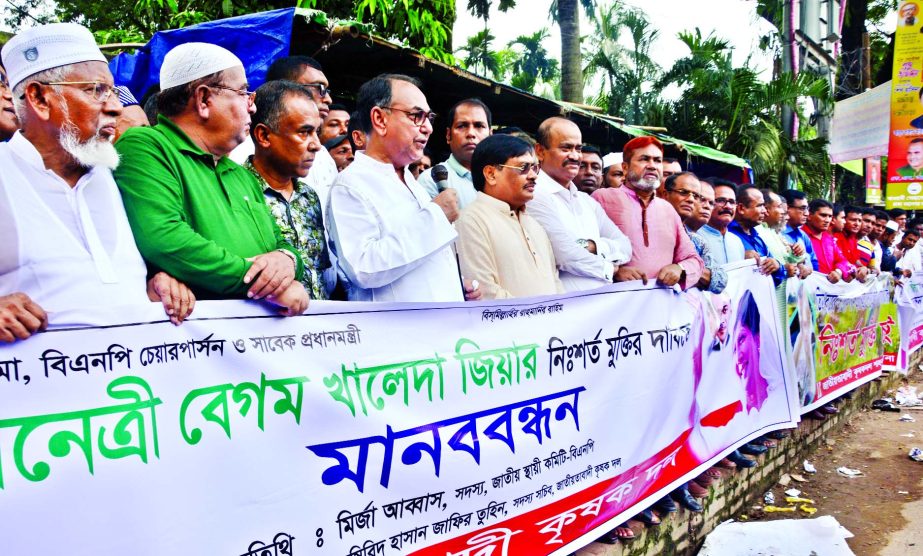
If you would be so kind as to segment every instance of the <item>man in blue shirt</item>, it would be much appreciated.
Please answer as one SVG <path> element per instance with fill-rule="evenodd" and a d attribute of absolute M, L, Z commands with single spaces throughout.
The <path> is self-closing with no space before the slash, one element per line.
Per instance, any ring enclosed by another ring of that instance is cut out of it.
<path fill-rule="evenodd" d="M 758 257 L 758 266 L 763 274 L 772 275 L 774 281 L 777 285 L 786 278 L 786 271 L 779 261 L 772 257 L 764 240 L 760 237 L 755 228 L 765 219 L 766 215 L 765 201 L 763 195 L 756 187 L 748 186 L 739 191 L 739 200 L 734 223 L 733 221 L 727 229 L 741 239 L 746 252 L 754 252 Z"/>
<path fill-rule="evenodd" d="M 734 183 L 718 178 L 706 178 L 705 182 L 713 185 L 715 199 L 714 205 L 709 222 L 697 231 L 707 243 L 712 256 L 716 263 L 722 265 L 743 260 L 745 255 L 743 243 L 736 235 L 727 233 L 729 224 L 734 220 L 737 206 L 737 191 Z"/>
<path fill-rule="evenodd" d="M 786 200 L 788 207 L 788 222 L 782 234 L 791 242 L 794 254 L 798 256 L 805 254 L 810 261 L 813 270 L 818 271 L 818 261 L 811 241 L 800 228 L 805 225 L 809 211 L 808 206 L 808 201 L 804 192 L 790 189 L 783 192 L 783 196 Z"/>

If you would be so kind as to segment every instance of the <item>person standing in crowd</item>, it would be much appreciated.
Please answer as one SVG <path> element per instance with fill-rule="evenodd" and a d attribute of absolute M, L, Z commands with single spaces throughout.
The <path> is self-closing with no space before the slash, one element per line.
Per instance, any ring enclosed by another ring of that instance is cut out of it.
<path fill-rule="evenodd" d="M 479 281 L 484 298 L 492 299 L 545 295 L 565 292 L 559 277 L 551 243 L 544 229 L 526 212 L 526 203 L 533 198 L 539 167 L 532 146 L 522 139 L 508 135 L 495 135 L 480 142 L 472 157 L 471 169 L 477 197 L 462 213 L 455 225 L 459 236 L 457 246 L 463 275 Z"/>
<path fill-rule="evenodd" d="M 2 60 L 7 69 L 21 129 L 0 146 L 0 234 L 0 342 L 22 341 L 48 325 L 48 311 L 71 324 L 90 324 L 93 318 L 80 312 L 92 300 L 109 307 L 160 301 L 171 321 L 179 325 L 192 311 L 196 300 L 189 288 L 163 272 L 155 272 L 149 281 L 144 261 L 139 253 L 111 171 L 120 161 L 111 143 L 122 108 L 115 93 L 109 68 L 89 29 L 73 23 L 58 23 L 34 27 L 16 35 L 2 48 Z M 4 98 L 9 97 L 10 87 L 2 88 Z"/>
<path fill-rule="evenodd" d="M 835 283 L 840 280 L 851 281 L 856 275 L 857 271 L 855 267 L 849 263 L 837 244 L 832 234 L 828 231 L 833 219 L 834 209 L 831 203 L 822 199 L 814 199 L 809 204 L 809 214 L 806 224 L 801 228 L 811 241 L 818 263 L 818 271 L 826 275 L 831 283 Z"/>
<path fill-rule="evenodd" d="M 786 278 L 786 270 L 782 266 L 781 262 L 772 257 L 765 242 L 759 235 L 756 229 L 766 218 L 766 208 L 763 194 L 755 186 L 745 186 L 738 191 L 738 203 L 734 222 L 728 226 L 728 230 L 742 240 L 747 257 L 756 254 L 758 267 L 763 274 L 771 275 L 777 285 Z"/>
<path fill-rule="evenodd" d="M 338 136 L 346 135 L 349 126 L 350 114 L 344 105 L 340 104 L 329 104 L 327 116 L 323 119 L 323 124 L 318 134 L 321 143 L 325 143 Z"/>
<path fill-rule="evenodd" d="M 420 185 L 434 198 L 439 194 L 442 188 L 454 189 L 458 196 L 460 210 L 466 208 L 476 197 L 471 170 L 471 162 L 474 150 L 491 133 L 492 115 L 490 110 L 480 99 L 470 98 L 457 103 L 449 110 L 448 119 L 449 125 L 446 130 L 446 138 L 451 154 L 442 164 L 448 171 L 445 183 L 437 184 L 430 169 L 422 172 L 419 178 Z"/>
<path fill-rule="evenodd" d="M 901 270 L 907 276 L 915 272 L 923 271 L 923 250 L 919 241 L 920 237 L 923 236 L 923 218 L 916 218 L 907 222 L 903 236 L 897 250 L 900 254 L 898 257 L 897 268 Z"/>
<path fill-rule="evenodd" d="M 116 92 L 123 107 L 122 113 L 118 119 L 115 140 L 116 140 L 128 129 L 135 127 L 149 126 L 150 123 L 145 112 L 131 92 L 126 86 L 115 86 Z"/>
<path fill-rule="evenodd" d="M 424 172 L 431 169 L 433 165 L 433 158 L 429 148 L 424 148 L 423 155 L 417 160 L 411 163 L 408 167 L 415 180 L 418 179 Z"/>
<path fill-rule="evenodd" d="M 661 198 L 665 198 L 665 191 L 664 184 L 667 178 L 683 171 L 678 159 L 670 157 L 665 157 L 663 160 L 661 179 L 661 183 L 657 190 L 657 196 Z"/>
<path fill-rule="evenodd" d="M 341 267 L 349 281 L 348 298 L 354 301 L 462 301 L 468 292 L 470 299 L 479 298 L 480 292 L 467 284 L 462 289 L 457 261 L 452 245 L 457 236 L 452 224 L 458 217 L 457 191 L 449 189 L 432 198 L 417 183 L 407 166 L 420 158 L 431 133 L 433 115 L 416 79 L 400 74 L 382 74 L 363 84 L 357 93 L 357 110 L 361 129 L 370 129 L 366 150 L 356 153 L 354 162 L 339 175 L 330 193 L 327 230 Z"/>
<path fill-rule="evenodd" d="M 616 153 L 610 153 L 604 156 L 602 160 L 603 164 L 603 182 L 602 187 L 607 188 L 618 188 L 622 186 L 624 179 L 624 172 L 622 166 L 623 157 L 621 152 Z"/>
<path fill-rule="evenodd" d="M 895 208 L 887 211 L 890 219 L 898 224 L 899 229 L 894 239 L 893 245 L 898 245 L 902 239 L 902 235 L 905 229 L 908 218 L 908 213 L 903 209 Z M 899 254 L 897 258 L 900 258 Z"/>
<path fill-rule="evenodd" d="M 792 189 L 783 192 L 783 197 L 787 203 L 788 220 L 782 233 L 792 247 L 795 256 L 802 256 L 802 251 L 806 257 L 805 264 L 810 264 L 812 270 L 818 270 L 818 265 L 812 242 L 801 229 L 807 221 L 808 213 L 808 201 L 804 192 Z"/>
<path fill-rule="evenodd" d="M 128 129 L 115 146 L 123 161 L 114 172 L 138 246 L 151 268 L 164 270 L 190 285 L 200 299 L 245 298 L 264 299 L 284 309 L 286 315 L 300 314 L 308 307 L 308 295 L 298 280 L 303 276 L 303 265 L 297 250 L 285 240 L 264 202 L 263 193 L 253 175 L 226 156 L 247 138 L 254 106 L 242 63 L 233 53 L 215 44 L 190 42 L 178 46 L 167 52 L 160 70 L 159 121 L 155 126 Z"/>
<path fill-rule="evenodd" d="M 806 263 L 805 251 L 802 245 L 798 243 L 792 243 L 782 232 L 787 223 L 788 215 L 788 207 L 784 198 L 769 189 L 765 189 L 760 191 L 765 201 L 766 215 L 764 222 L 756 227 L 756 231 L 765 243 L 771 256 L 782 264 L 788 277 L 795 277 L 804 278 L 812 272 L 813 268 L 809 262 Z"/>
<path fill-rule="evenodd" d="M 700 289 L 709 291 L 713 293 L 720 293 L 726 287 L 727 275 L 722 266 L 716 262 L 706 241 L 698 232 L 709 220 L 715 205 L 715 198 L 714 187 L 710 182 L 697 180 L 699 187 L 699 194 L 695 201 L 695 208 L 689 217 L 684 218 L 684 223 L 696 248 L 705 265 L 702 277 L 696 286 Z"/>
<path fill-rule="evenodd" d="M 350 114 L 350 120 L 347 132 L 352 149 L 354 155 L 360 151 L 364 150 L 366 145 L 366 140 L 369 130 L 362 129 L 359 127 L 361 121 L 356 111 Z"/>
<path fill-rule="evenodd" d="M 863 208 L 862 219 L 863 222 L 860 240 L 858 245 L 862 254 L 863 260 L 868 259 L 868 266 L 870 272 L 876 274 L 880 273 L 880 266 L 882 251 L 878 239 L 883 229 L 878 226 L 877 210 L 869 207 Z"/>
<path fill-rule="evenodd" d="M 320 115 L 308 89 L 291 81 L 278 80 L 265 83 L 257 90 L 254 103 L 256 110 L 252 118 L 250 133 L 255 147 L 254 154 L 243 164 L 258 181 L 266 202 L 285 240 L 297 249 L 304 264 L 304 271 L 301 282 L 312 299 L 327 300 L 330 295 L 322 275 L 331 265 L 327 247 L 320 201 L 316 192 L 302 180 L 308 175 L 321 144 L 316 132 L 321 125 Z"/>
<path fill-rule="evenodd" d="M 830 233 L 834 235 L 843 233 L 846 223 L 846 213 L 844 207 L 838 204 L 833 205 L 833 218 L 830 225 Z"/>
<path fill-rule="evenodd" d="M 348 135 L 344 134 L 335 137 L 324 143 L 324 148 L 330 153 L 336 164 L 337 169 L 341 172 L 352 163 L 354 159 L 354 155 Z"/>
<path fill-rule="evenodd" d="M 616 225 L 627 234 L 631 242 L 632 257 L 629 264 L 660 284 L 670 287 L 677 285 L 684 289 L 694 286 L 702 275 L 704 265 L 675 210 L 668 202 L 654 195 L 661 182 L 663 147 L 658 139 L 648 136 L 633 138 L 623 148 L 624 160 L 622 165 L 627 177 L 622 188 L 597 190 L 593 196 L 602 206 L 605 212 Z"/>
<path fill-rule="evenodd" d="M 528 211 L 543 227 L 551 240 L 562 283 L 568 292 L 596 288 L 614 281 L 627 281 L 645 278 L 640 272 L 626 265 L 631 258 L 631 245 L 627 238 L 588 195 L 579 191 L 573 182 L 579 170 L 582 147 L 582 135 L 576 124 L 564 118 L 554 117 L 542 122 L 538 129 L 536 151 L 542 167 L 536 182 L 534 199 L 528 203 Z"/>
<path fill-rule="evenodd" d="M 0 64 L 0 142 L 8 141 L 13 135 L 19 127 L 18 120 L 15 111 L 12 92 L 4 67 Z"/>
<path fill-rule="evenodd" d="M 858 247 L 858 243 L 862 226 L 862 209 L 851 205 L 844 208 L 845 218 L 842 230 L 838 232 L 834 232 L 834 237 L 839 248 L 846 258 L 849 263 L 855 266 L 867 266 L 867 260 L 863 259 L 862 254 Z"/>
<path fill-rule="evenodd" d="M 576 177 L 574 183 L 580 191 L 590 195 L 597 189 L 602 188 L 602 159 L 598 148 L 588 145 L 584 145 L 583 147 L 579 169 Z"/>
<path fill-rule="evenodd" d="M 745 250 L 742 242 L 738 236 L 732 233 L 728 233 L 728 227 L 734 220 L 737 208 L 736 185 L 729 181 L 716 178 L 711 178 L 704 181 L 712 184 L 715 197 L 715 205 L 708 223 L 700 229 L 699 233 L 708 244 L 712 256 L 718 264 L 722 265 L 737 261 L 744 260 Z"/>
<path fill-rule="evenodd" d="M 894 239 L 900 228 L 896 222 L 890 220 L 885 223 L 884 229 L 879 239 L 882 248 L 881 269 L 882 272 L 892 273 L 896 270 L 897 258 L 893 252 L 893 247 Z M 887 215 L 883 210 L 881 213 Z"/>

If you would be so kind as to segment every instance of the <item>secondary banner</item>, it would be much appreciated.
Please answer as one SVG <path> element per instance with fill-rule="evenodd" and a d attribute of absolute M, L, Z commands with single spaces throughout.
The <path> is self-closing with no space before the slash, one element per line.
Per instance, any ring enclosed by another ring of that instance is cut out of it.
<path fill-rule="evenodd" d="M 452 305 L 315 303 L 308 315 L 291 318 L 272 317 L 244 302 L 199 303 L 194 318 L 178 328 L 162 321 L 159 305 L 118 309 L 103 327 L 50 331 L 0 350 L 0 552 L 7 554 L 155 555 L 175 553 L 227 555 L 300 554 L 358 555 L 401 554 L 476 555 L 569 554 L 695 475 L 744 441 L 798 421 L 795 387 L 784 371 L 781 329 L 774 318 L 772 283 L 749 262 L 730 268 L 728 292 L 720 296 L 627 286 L 557 297 Z"/>
<path fill-rule="evenodd" d="M 907 278 L 902 279 L 902 285 L 896 288 L 894 298 L 896 302 L 900 318 L 900 334 L 901 338 L 899 366 L 900 370 L 906 374 L 910 356 L 923 346 L 923 273 L 918 272 Z"/>
<path fill-rule="evenodd" d="M 824 276 L 814 273 L 804 280 L 789 279 L 786 284 L 786 325 L 790 342 L 791 364 L 798 386 L 798 397 L 804 414 L 826 404 L 847 392 L 879 376 L 884 366 L 886 352 L 892 356 L 897 352 L 900 336 L 894 303 L 891 298 L 891 276 L 871 277 L 865 284 L 857 281 L 832 284 Z"/>

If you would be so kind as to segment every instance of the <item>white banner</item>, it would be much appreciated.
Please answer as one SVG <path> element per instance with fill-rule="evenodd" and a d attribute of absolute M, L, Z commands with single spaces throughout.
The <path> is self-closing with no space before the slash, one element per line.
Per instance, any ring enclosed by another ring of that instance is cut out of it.
<path fill-rule="evenodd" d="M 272 317 L 246 302 L 200 302 L 193 319 L 177 328 L 163 321 L 159 306 L 119 309 L 104 327 L 51 331 L 0 350 L 0 553 L 24 555 L 301 554 L 359 555 L 388 554 L 569 554 L 715 462 L 739 444 L 771 430 L 793 426 L 798 418 L 793 382 L 785 375 L 771 282 L 748 262 L 731 271 L 727 296 L 628 286 L 551 298 L 454 305 L 314 303 L 309 314 L 293 318 Z"/>

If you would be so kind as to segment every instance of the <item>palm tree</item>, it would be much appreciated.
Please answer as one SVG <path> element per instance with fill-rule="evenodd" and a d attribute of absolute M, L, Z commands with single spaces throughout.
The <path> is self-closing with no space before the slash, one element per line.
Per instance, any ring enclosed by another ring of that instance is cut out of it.
<path fill-rule="evenodd" d="M 467 52 L 467 56 L 463 60 L 467 70 L 486 76 L 489 74 L 494 76 L 498 80 L 502 78 L 502 74 L 497 53 L 491 50 L 491 44 L 495 37 L 486 29 L 468 38 L 466 46 L 456 49 L 456 52 Z"/>
<path fill-rule="evenodd" d="M 518 53 L 517 57 L 513 59 L 511 68 L 514 74 L 511 80 L 512 85 L 521 89 L 532 92 L 538 79 L 545 81 L 553 79 L 557 75 L 558 69 L 557 61 L 548 57 L 548 53 L 541 44 L 549 35 L 548 29 L 544 28 L 530 35 L 521 35 L 509 43 L 510 49 Z"/>
<path fill-rule="evenodd" d="M 561 66 L 562 70 L 561 89 L 562 99 L 569 102 L 584 103 L 583 88 L 584 84 L 580 46 L 579 6 L 582 5 L 587 14 L 593 14 L 595 7 L 595 0 L 553 0 L 550 10 L 550 16 L 559 25 L 561 33 Z"/>

